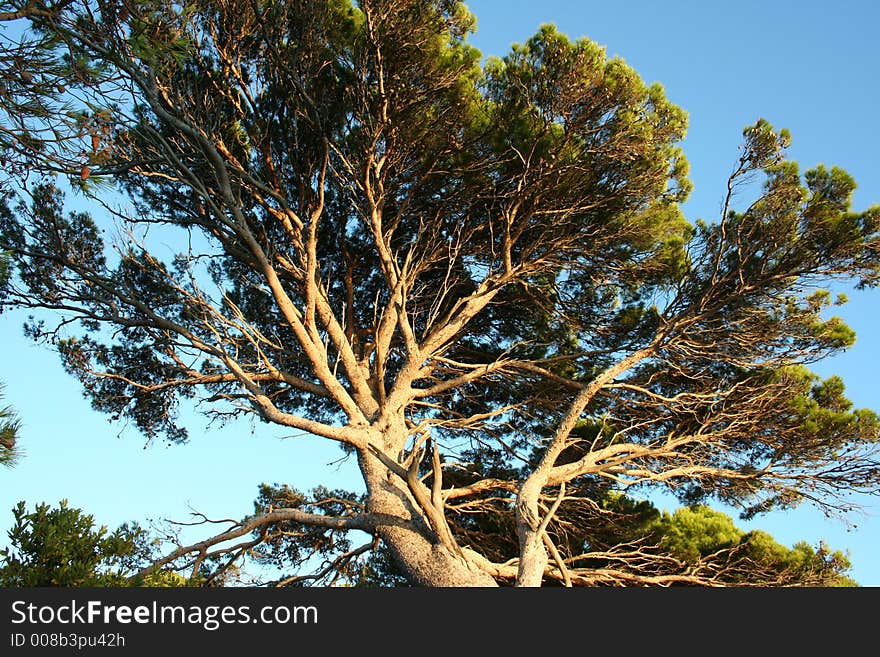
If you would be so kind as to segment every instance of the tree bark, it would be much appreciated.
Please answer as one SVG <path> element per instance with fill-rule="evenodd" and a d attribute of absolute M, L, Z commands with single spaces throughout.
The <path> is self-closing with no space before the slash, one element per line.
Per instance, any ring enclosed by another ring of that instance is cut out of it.
<path fill-rule="evenodd" d="M 548 561 L 548 554 L 543 542 L 541 523 L 538 501 L 542 486 L 530 477 L 523 486 L 517 498 L 516 511 L 517 530 L 520 547 L 520 556 L 517 577 L 517 586 L 528 587 L 540 587 Z"/>
<path fill-rule="evenodd" d="M 391 472 L 372 454 L 361 453 L 358 461 L 368 489 L 368 511 L 377 521 L 377 533 L 391 552 L 396 563 L 413 585 L 431 587 L 494 587 L 498 585 L 493 577 L 442 544 L 423 513 L 399 476 Z"/>

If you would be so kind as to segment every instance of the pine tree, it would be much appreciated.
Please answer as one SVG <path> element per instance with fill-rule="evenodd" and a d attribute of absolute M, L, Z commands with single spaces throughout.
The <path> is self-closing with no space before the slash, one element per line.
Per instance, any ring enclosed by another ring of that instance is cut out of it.
<path fill-rule="evenodd" d="M 819 167 L 802 173 L 786 155 L 791 135 L 761 120 L 748 127 L 723 211 L 716 221 L 690 223 L 679 208 L 691 189 L 681 148 L 687 115 L 622 61 L 587 39 L 572 41 L 549 26 L 486 65 L 466 40 L 475 19 L 455 0 L 269 0 L 252 3 L 78 0 L 31 16 L 45 61 L 41 84 L 54 79 L 75 89 L 79 105 L 32 121 L 59 132 L 58 141 L 16 142 L 35 178 L 0 207 L 0 248 L 10 251 L 17 276 L 5 292 L 4 306 L 63 312 L 63 321 L 34 321 L 27 333 L 58 348 L 67 371 L 79 378 L 96 409 L 130 421 L 149 438 L 187 441 L 176 415 L 182 399 L 200 398 L 219 417 L 246 415 L 336 443 L 359 464 L 365 495 L 267 507 L 201 546 L 183 546 L 154 565 L 198 562 L 201 549 L 292 522 L 317 536 L 362 531 L 384 547 L 408 582 L 427 585 L 590 583 L 596 576 L 586 543 L 565 541 L 570 517 L 592 522 L 597 486 L 668 488 L 690 506 L 718 499 L 754 514 L 813 501 L 829 512 L 846 512 L 850 492 L 878 493 L 878 418 L 872 411 L 852 408 L 840 379 L 819 380 L 806 366 L 852 345 L 855 335 L 841 320 L 824 316 L 834 303 L 827 289 L 833 281 L 872 287 L 878 282 L 880 209 L 852 210 L 853 179 L 842 169 Z M 75 188 L 97 196 L 111 183 L 129 199 L 133 211 L 118 214 L 126 236 L 113 247 L 105 242 L 105 218 L 65 210 L 57 172 Z M 505 552 L 470 541 L 471 520 L 504 533 Z M 732 190 L 762 180 L 755 203 L 738 208 Z M 179 254 L 166 258 L 159 244 L 180 244 Z"/>

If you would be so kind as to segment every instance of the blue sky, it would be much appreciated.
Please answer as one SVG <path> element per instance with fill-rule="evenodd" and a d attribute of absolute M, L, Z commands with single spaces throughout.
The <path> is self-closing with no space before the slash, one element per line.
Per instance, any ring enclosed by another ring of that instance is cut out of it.
<path fill-rule="evenodd" d="M 669 98 L 690 113 L 690 129 L 684 145 L 695 187 L 685 210 L 689 218 L 716 219 L 726 181 L 737 155 L 742 128 L 761 117 L 792 132 L 790 155 L 805 169 L 820 163 L 842 166 L 860 183 L 853 203 L 857 210 L 880 202 L 880 137 L 876 117 L 880 99 L 880 51 L 876 44 L 876 26 L 880 24 L 880 3 L 842 0 L 832 7 L 825 2 L 806 1 L 721 3 L 675 0 L 668 2 L 589 2 L 570 0 L 472 0 L 469 4 L 479 23 L 472 41 L 484 54 L 504 55 L 512 42 L 525 41 L 541 23 L 553 23 L 572 38 L 586 36 L 607 47 L 608 56 L 620 55 L 648 81 L 663 83 Z M 303 489 L 317 485 L 350 486 L 356 471 L 334 446 L 301 437 L 289 437 L 281 430 L 243 422 L 204 432 L 204 419 L 191 415 L 191 442 L 185 446 L 146 445 L 136 432 L 92 411 L 75 381 L 63 373 L 57 356 L 28 342 L 21 333 L 23 314 L 0 315 L 0 381 L 7 383 L 5 403 L 14 406 L 22 417 L 24 458 L 14 470 L 0 470 L 0 533 L 12 522 L 10 510 L 18 500 L 56 502 L 63 498 L 93 514 L 100 523 L 114 526 L 125 521 L 167 518 L 186 520 L 191 509 L 219 518 L 240 517 L 250 511 L 260 482 L 286 482 Z M 852 575 L 862 585 L 880 587 L 880 502 L 867 500 L 867 516 L 853 516 L 850 528 L 809 508 L 766 516 L 739 526 L 764 528 L 788 546 L 801 539 L 850 551 Z M 813 368 L 823 375 L 840 374 L 855 405 L 880 410 L 874 378 L 880 358 L 880 292 L 850 292 L 850 303 L 837 311 L 857 331 L 858 339 L 851 351 Z"/>

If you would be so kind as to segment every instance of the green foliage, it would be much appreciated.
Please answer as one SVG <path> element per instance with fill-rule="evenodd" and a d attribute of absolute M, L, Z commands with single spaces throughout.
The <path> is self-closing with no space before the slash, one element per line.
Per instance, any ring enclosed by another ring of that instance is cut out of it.
<path fill-rule="evenodd" d="M 849 436 L 856 435 L 866 442 L 876 442 L 880 433 L 880 417 L 875 413 L 867 409 L 852 410 L 852 402 L 844 396 L 845 387 L 842 379 L 836 375 L 824 380 L 804 369 L 786 371 L 780 376 L 793 376 L 802 380 L 805 392 L 791 400 L 791 407 L 803 431 L 803 439 L 819 441 L 828 436 Z"/>
<path fill-rule="evenodd" d="M 13 587 L 35 587 L 58 586 L 62 587 L 179 586 L 187 585 L 187 581 L 175 573 L 159 571 L 144 578 L 135 577 L 136 573 L 151 561 L 153 546 L 146 531 L 136 524 L 123 524 L 111 533 L 106 526 L 96 526 L 93 517 L 76 508 L 69 506 L 67 500 L 62 500 L 56 508 L 41 502 L 30 512 L 22 501 L 13 509 L 14 525 L 8 532 L 9 545 L 0 551 L 0 586 Z"/>
<path fill-rule="evenodd" d="M 694 564 L 714 554 L 722 554 L 723 567 L 729 570 L 729 584 L 776 584 L 816 586 L 858 586 L 846 573 L 852 567 L 849 560 L 841 551 L 831 551 L 822 543 L 815 548 L 802 541 L 789 548 L 778 543 L 768 533 L 758 530 L 745 532 L 736 527 L 729 516 L 704 506 L 683 507 L 672 513 L 665 512 L 648 526 L 648 530 L 659 539 L 660 548 L 670 555 L 689 564 Z"/>
<path fill-rule="evenodd" d="M 0 253 L 0 292 L 5 287 L 9 279 L 10 274 L 9 259 L 10 261 L 9 253 Z"/>
<path fill-rule="evenodd" d="M 661 536 L 660 543 L 662 547 L 675 557 L 688 561 L 693 562 L 718 550 L 729 549 L 738 544 L 743 534 L 737 529 L 729 516 L 703 506 L 681 508 L 672 514 L 664 513 L 662 517 L 656 521 L 652 530 Z"/>
<path fill-rule="evenodd" d="M 0 465 L 8 467 L 13 467 L 21 456 L 21 450 L 18 445 L 21 423 L 14 410 L 9 407 L 2 407 L 0 410 Z M 0 401 L 3 397 L 3 386 L 0 384 Z"/>
<path fill-rule="evenodd" d="M 282 522 L 273 525 L 263 536 L 263 541 L 248 555 L 258 567 L 281 575 L 271 583 L 283 582 L 288 586 L 321 586 L 348 585 L 377 570 L 373 556 L 364 557 L 365 551 L 357 549 L 349 532 Z M 262 484 L 255 505 L 255 511 L 259 514 L 277 508 L 295 509 L 320 515 L 334 516 L 361 508 L 365 497 L 343 490 L 330 490 L 322 486 L 317 487 L 307 494 L 287 486 Z M 314 569 L 315 575 L 307 574 Z M 366 546 L 372 542 L 368 537 Z"/>
<path fill-rule="evenodd" d="M 93 517 L 69 506 L 65 499 L 54 509 L 47 504 L 39 504 L 30 513 L 22 501 L 13 510 L 15 522 L 7 534 L 11 545 L 1 551 L 0 582 L 5 586 L 118 586 L 125 583 L 125 574 L 140 546 L 143 536 L 141 530 L 124 526 L 109 534 L 106 527 L 95 527 Z"/>

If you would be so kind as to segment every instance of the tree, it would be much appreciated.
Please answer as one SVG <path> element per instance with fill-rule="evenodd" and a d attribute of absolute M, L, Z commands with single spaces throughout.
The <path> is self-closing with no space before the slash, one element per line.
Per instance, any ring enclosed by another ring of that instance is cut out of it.
<path fill-rule="evenodd" d="M 65 97 L 67 86 L 78 75 L 67 62 L 58 61 L 52 50 L 63 45 L 50 31 L 25 31 L 24 19 L 38 17 L 49 18 L 69 4 L 69 0 L 47 3 L 37 0 L 13 0 L 0 3 L 0 165 L 6 173 L 16 177 L 25 177 L 32 172 L 31 158 L 38 153 L 43 161 L 43 172 L 56 156 L 67 151 L 70 140 L 77 140 L 82 125 L 78 114 L 70 109 L 70 103 Z M 58 170 L 64 164 L 58 161 L 52 169 Z M 6 191 L 5 186 L 0 188 L 0 192 Z"/>
<path fill-rule="evenodd" d="M 175 414 L 182 399 L 204 399 L 218 418 L 247 415 L 340 444 L 363 474 L 364 496 L 331 495 L 272 503 L 218 536 L 175 550 L 153 565 L 199 566 L 207 556 L 243 557 L 287 522 L 317 543 L 361 531 L 369 536 L 364 552 L 380 544 L 409 583 L 437 586 L 594 582 L 595 563 L 585 542 L 565 540 L 568 527 L 597 521 L 597 490 L 669 489 L 690 505 L 718 498 L 752 515 L 809 501 L 832 513 L 847 511 L 850 492 L 878 493 L 878 418 L 872 411 L 853 409 L 838 378 L 820 381 L 806 366 L 853 344 L 853 332 L 837 318 L 825 318 L 833 280 L 871 287 L 878 282 L 880 208 L 850 209 L 854 181 L 841 169 L 819 167 L 804 174 L 784 154 L 791 137 L 762 119 L 748 128 L 719 220 L 689 224 L 679 208 L 690 187 L 681 149 L 687 116 L 621 61 L 587 39 L 572 41 L 548 25 L 503 58 L 485 63 L 466 40 L 474 18 L 455 0 L 263 0 L 251 3 L 78 0 L 25 18 L 44 37 L 45 77 L 64 76 L 74 131 L 47 155 L 36 147 L 27 160 L 41 180 L 21 181 L 1 212 L 0 247 L 10 251 L 18 276 L 5 292 L 4 306 L 40 310 L 27 333 L 54 345 L 97 409 L 132 421 L 149 438 L 187 441 Z M 99 219 L 64 210 L 59 175 L 103 204 L 105 220 L 115 216 L 124 238 L 108 246 Z M 649 583 L 664 554 L 605 568 L 606 581 Z M 516 555 L 501 561 L 488 543 L 470 539 L 502 517 L 491 529 Z M 113 184 L 131 206 L 117 205 L 98 184 Z M 747 185 L 757 199 L 741 209 L 736 192 Z M 181 252 L 166 259 L 160 245 L 176 238 Z"/>
<path fill-rule="evenodd" d="M 74 587 L 97 586 L 127 586 L 136 581 L 154 586 L 182 585 L 183 579 L 172 573 L 158 573 L 145 581 L 134 579 L 135 574 L 149 560 L 152 549 L 147 532 L 137 525 L 124 524 L 109 534 L 106 526 L 95 527 L 93 516 L 85 514 L 81 509 L 69 507 L 67 500 L 62 500 L 56 508 L 41 502 L 29 513 L 24 502 L 20 502 L 13 510 L 15 522 L 7 534 L 11 544 L 0 551 L 0 587 L 38 587 L 55 586 Z"/>
<path fill-rule="evenodd" d="M 662 513 L 649 501 L 639 501 L 607 488 L 594 490 L 587 505 L 556 510 L 554 544 L 562 552 L 579 555 L 579 571 L 569 583 L 597 586 L 645 585 L 664 586 L 859 586 L 847 573 L 851 566 L 847 556 L 821 543 L 814 547 L 801 540 L 789 549 L 761 530 L 743 532 L 728 515 L 699 504 Z M 368 542 L 357 545 L 343 531 L 327 534 L 289 522 L 275 524 L 263 534 L 244 569 L 249 581 L 272 586 L 338 585 L 391 587 L 409 585 L 407 576 L 396 566 L 388 548 Z M 450 524 L 456 539 L 496 562 L 515 561 L 517 554 L 513 508 L 500 506 L 494 510 L 454 517 Z M 287 486 L 261 486 L 256 511 L 262 514 L 275 507 L 293 507 L 312 511 L 331 505 L 335 513 L 364 500 L 345 491 L 317 489 L 306 495 Z"/>

